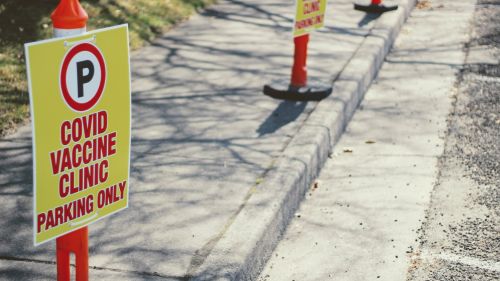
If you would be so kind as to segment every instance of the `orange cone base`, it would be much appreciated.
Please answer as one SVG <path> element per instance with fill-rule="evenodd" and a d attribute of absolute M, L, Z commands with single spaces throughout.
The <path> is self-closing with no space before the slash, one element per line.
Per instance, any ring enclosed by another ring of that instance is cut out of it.
<path fill-rule="evenodd" d="M 356 10 L 363 11 L 367 13 L 380 14 L 391 11 L 396 10 L 397 10 L 398 6 L 397 5 L 393 6 L 387 6 L 380 4 L 381 5 L 372 4 L 368 5 L 364 5 L 354 4 L 354 9 Z"/>
<path fill-rule="evenodd" d="M 292 86 L 287 83 L 276 82 L 270 85 L 265 85 L 263 89 L 264 94 L 273 98 L 282 100 L 303 101 L 319 101 L 325 98 L 330 95 L 332 91 L 332 87 L 327 85 L 323 85 L 316 83 L 312 85 L 308 85 L 301 87 Z"/>

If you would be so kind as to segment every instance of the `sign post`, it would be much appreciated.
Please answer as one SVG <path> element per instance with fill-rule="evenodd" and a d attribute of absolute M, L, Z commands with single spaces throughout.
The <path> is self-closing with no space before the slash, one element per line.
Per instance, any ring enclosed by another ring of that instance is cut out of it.
<path fill-rule="evenodd" d="M 326 0 L 296 0 L 296 12 L 293 32 L 294 38 L 294 60 L 292 70 L 291 78 L 289 83 L 276 82 L 271 85 L 265 85 L 263 90 L 264 94 L 274 98 L 279 99 L 302 101 L 315 101 L 320 100 L 328 96 L 332 91 L 331 85 L 311 85 L 307 80 L 307 69 L 306 65 L 307 59 L 307 47 L 309 40 L 309 33 L 324 26 L 324 22 L 326 6 Z"/>
<path fill-rule="evenodd" d="M 70 280 L 70 255 L 74 252 L 75 258 L 75 279 L 84 281 L 88 280 L 88 226 L 82 228 L 64 235 L 56 239 L 57 280 L 60 281 Z M 88 16 L 77 0 L 71 1 L 61 1 L 54 11 L 51 15 L 53 26 L 54 37 L 63 37 L 85 33 Z"/>
<path fill-rule="evenodd" d="M 391 6 L 386 6 L 382 4 L 382 0 L 371 0 L 371 3 L 368 5 L 354 4 L 354 9 L 356 10 L 363 11 L 368 13 L 377 14 L 381 14 L 390 11 L 396 10 L 398 7 L 397 5 Z"/>
<path fill-rule="evenodd" d="M 131 115 L 130 71 L 127 24 L 85 33 L 87 15 L 77 0 L 61 0 L 51 17 L 54 25 L 54 39 L 25 44 L 25 48 L 33 129 L 34 233 L 34 246 L 56 239 L 57 279 L 63 281 L 70 279 L 70 253 L 76 256 L 76 281 L 88 280 L 88 225 L 98 220 L 128 207 Z"/>

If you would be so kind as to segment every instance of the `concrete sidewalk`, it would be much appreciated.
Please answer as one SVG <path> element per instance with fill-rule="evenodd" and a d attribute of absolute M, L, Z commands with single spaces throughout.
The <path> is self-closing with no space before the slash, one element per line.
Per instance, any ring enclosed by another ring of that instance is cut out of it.
<path fill-rule="evenodd" d="M 332 144 L 338 137 L 371 81 L 412 5 L 412 0 L 401 1 L 401 9 L 377 19 L 353 10 L 351 1 L 337 1 L 329 3 L 326 26 L 322 31 L 312 34 L 309 46 L 309 76 L 325 82 L 335 80 L 334 91 L 330 98 L 320 103 L 297 103 L 272 100 L 261 93 L 262 85 L 276 79 L 289 79 L 293 47 L 291 33 L 294 1 L 258 0 L 248 2 L 229 0 L 214 6 L 132 55 L 133 83 L 133 125 L 130 209 L 90 226 L 90 260 L 92 280 L 182 279 L 192 276 L 207 280 L 216 278 L 239 279 L 255 277 L 272 248 L 259 252 L 274 245 L 289 216 L 300 200 L 300 192 L 318 172 Z M 32 182 L 30 129 L 27 125 L 14 134 L 0 141 L 0 268 L 0 278 L 30 280 L 55 279 L 55 242 L 36 248 L 32 247 L 31 211 Z M 301 186 L 293 200 L 276 201 L 297 186 Z M 277 222 L 275 228 L 267 228 L 270 222 Z"/>

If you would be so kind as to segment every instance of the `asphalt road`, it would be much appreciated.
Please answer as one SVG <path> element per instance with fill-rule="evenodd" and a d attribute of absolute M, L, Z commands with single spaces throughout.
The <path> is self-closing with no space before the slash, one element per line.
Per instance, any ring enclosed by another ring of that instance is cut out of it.
<path fill-rule="evenodd" d="M 440 173 L 427 214 L 427 219 L 421 230 L 419 254 L 421 258 L 411 269 L 408 279 L 413 281 L 428 280 L 500 280 L 500 99 L 500 0 L 480 0 L 477 4 L 471 31 L 470 42 L 465 46 L 467 53 L 467 62 L 457 78 L 457 88 L 453 110 L 448 119 L 448 128 L 444 154 L 439 161 Z"/>

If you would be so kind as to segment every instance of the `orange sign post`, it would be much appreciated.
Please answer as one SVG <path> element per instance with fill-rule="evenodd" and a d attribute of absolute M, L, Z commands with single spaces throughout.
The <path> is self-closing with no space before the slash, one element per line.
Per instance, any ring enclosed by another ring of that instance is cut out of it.
<path fill-rule="evenodd" d="M 76 274 L 76 281 L 87 281 L 89 276 L 88 269 L 88 226 L 79 229 L 59 237 L 56 240 L 57 281 L 70 281 L 70 256 L 72 252 L 75 256 Z M 89 16 L 81 6 L 78 0 L 61 0 L 59 4 L 51 15 L 54 31 L 54 37 L 62 37 L 84 33 L 86 30 L 86 23 Z"/>

